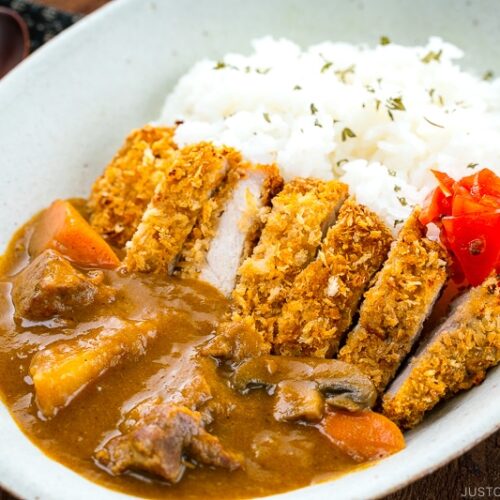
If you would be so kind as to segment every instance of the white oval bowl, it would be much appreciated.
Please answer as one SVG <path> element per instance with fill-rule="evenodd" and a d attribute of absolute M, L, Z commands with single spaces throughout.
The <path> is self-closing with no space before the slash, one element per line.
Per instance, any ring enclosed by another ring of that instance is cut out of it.
<path fill-rule="evenodd" d="M 464 65 L 482 72 L 488 69 L 500 70 L 500 13 L 497 0 L 468 1 L 358 0 L 122 0 L 114 2 L 80 22 L 39 50 L 0 82 L 0 246 L 3 250 L 15 228 L 56 197 L 87 196 L 92 182 L 131 129 L 157 117 L 165 95 L 184 72 L 196 61 L 205 57 L 217 58 L 230 51 L 249 51 L 249 40 L 263 35 L 284 36 L 306 46 L 323 40 L 376 43 L 381 35 L 387 35 L 400 44 L 424 44 L 429 36 L 438 35 L 466 50 Z M 335 480 L 276 496 L 291 499 L 366 499 L 385 495 L 434 470 L 467 450 L 500 427 L 499 383 L 500 372 L 496 368 L 482 385 L 451 400 L 429 416 L 421 426 L 407 434 L 407 449 L 370 467 Z M 13 421 L 4 405 L 0 404 L 0 426 L 2 437 L 0 452 L 0 485 L 23 498 L 48 500 L 111 499 L 126 496 L 94 484 L 47 457 L 26 438 Z"/>

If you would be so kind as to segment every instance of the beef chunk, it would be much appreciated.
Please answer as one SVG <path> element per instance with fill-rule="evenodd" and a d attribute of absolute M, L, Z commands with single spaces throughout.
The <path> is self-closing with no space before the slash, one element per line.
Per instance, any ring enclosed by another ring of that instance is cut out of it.
<path fill-rule="evenodd" d="M 65 259 L 58 252 L 49 249 L 39 255 L 16 277 L 13 288 L 12 296 L 17 316 L 33 320 L 45 320 L 55 316 L 70 318 L 74 315 L 76 309 L 80 309 L 91 304 L 99 298 L 109 301 L 112 297 L 107 288 L 99 289 L 103 278 L 102 273 L 96 272 L 88 276 L 78 271 Z"/>
<path fill-rule="evenodd" d="M 222 467 L 233 471 L 242 466 L 242 458 L 234 453 L 226 451 L 218 439 L 205 430 L 202 415 L 183 406 L 166 403 L 159 403 L 152 407 L 122 435 L 112 439 L 100 450 L 96 454 L 97 460 L 109 468 L 112 473 L 119 474 L 129 470 L 142 470 L 162 477 L 172 483 L 178 482 L 182 477 L 185 468 L 184 459 L 188 458 L 201 464 Z"/>

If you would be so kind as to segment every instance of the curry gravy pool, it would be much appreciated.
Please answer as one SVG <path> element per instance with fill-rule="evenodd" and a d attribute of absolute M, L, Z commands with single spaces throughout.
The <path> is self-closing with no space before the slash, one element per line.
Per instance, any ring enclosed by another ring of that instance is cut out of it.
<path fill-rule="evenodd" d="M 96 465 L 92 457 L 96 448 L 111 436 L 127 411 L 141 401 L 164 390 L 171 383 L 182 385 L 184 375 L 189 376 L 189 360 L 195 347 L 206 341 L 228 307 L 228 301 L 212 287 L 193 280 L 159 279 L 152 276 L 137 276 L 123 277 L 113 271 L 106 271 L 107 283 L 120 290 L 118 299 L 114 304 L 90 309 L 78 316 L 77 321 L 61 323 L 56 320 L 39 323 L 15 320 L 10 296 L 12 277 L 27 260 L 25 250 L 26 236 L 31 232 L 29 223 L 15 237 L 2 261 L 0 340 L 0 387 L 3 399 L 23 432 L 49 456 L 88 478 L 105 486 L 138 496 L 167 498 L 194 497 L 228 498 L 266 495 L 310 484 L 317 479 L 323 480 L 359 467 L 356 462 L 335 448 L 316 428 L 276 422 L 273 417 L 271 398 L 263 391 L 253 391 L 243 396 L 219 382 L 220 397 L 231 400 L 234 410 L 226 420 L 216 419 L 211 429 L 227 448 L 244 453 L 247 458 L 245 469 L 232 472 L 206 467 L 187 468 L 182 481 L 172 486 L 160 480 L 132 474 L 114 476 Z M 129 359 L 123 364 L 106 372 L 98 381 L 87 386 L 70 404 L 51 419 L 42 418 L 37 408 L 29 368 L 33 354 L 43 346 L 47 346 L 62 339 L 78 338 L 86 334 L 81 324 L 104 325 L 113 318 L 142 319 L 160 314 L 162 318 L 160 331 L 145 354 Z"/>

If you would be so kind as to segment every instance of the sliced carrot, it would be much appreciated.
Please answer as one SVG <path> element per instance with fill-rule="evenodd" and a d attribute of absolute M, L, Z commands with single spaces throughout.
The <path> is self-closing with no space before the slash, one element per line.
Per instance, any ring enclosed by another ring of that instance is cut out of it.
<path fill-rule="evenodd" d="M 366 411 L 353 413 L 342 411 L 329 411 L 320 425 L 322 431 L 331 441 L 335 445 L 352 458 L 358 461 L 368 461 L 382 458 L 397 452 L 405 447 L 405 442 L 402 432 L 391 420 L 376 412 Z"/>
<path fill-rule="evenodd" d="M 87 267 L 115 268 L 119 265 L 120 261 L 112 249 L 99 234 L 95 231 L 69 201 L 56 200 L 42 214 L 35 227 L 29 246 L 30 254 L 37 255 L 43 251 L 50 248 L 58 251 L 76 264 Z"/>

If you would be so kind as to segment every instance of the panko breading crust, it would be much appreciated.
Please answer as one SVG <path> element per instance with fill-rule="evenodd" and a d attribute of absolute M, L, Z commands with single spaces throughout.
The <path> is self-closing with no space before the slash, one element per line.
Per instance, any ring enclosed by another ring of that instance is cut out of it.
<path fill-rule="evenodd" d="M 214 196 L 205 202 L 196 223 L 185 244 L 176 267 L 175 274 L 185 278 L 196 278 L 206 263 L 206 255 L 210 248 L 211 242 L 217 233 L 219 220 L 227 205 L 238 182 L 254 171 L 260 170 L 266 173 L 267 177 L 263 185 L 260 201 L 254 199 L 248 200 L 249 209 L 248 214 L 248 225 L 240 229 L 246 233 L 245 247 L 241 258 L 241 262 L 249 256 L 255 243 L 261 226 L 259 216 L 260 208 L 269 205 L 271 199 L 281 188 L 283 183 L 277 167 L 273 165 L 254 165 L 243 160 L 240 154 L 233 150 L 228 150 L 227 157 L 229 164 L 229 170 L 225 181 Z M 250 205 L 255 205 L 252 211 Z"/>
<path fill-rule="evenodd" d="M 308 265 L 296 278 L 289 293 L 278 324 L 278 334 L 274 343 L 274 348 L 277 353 L 290 356 L 304 356 L 327 357 L 336 354 L 343 335 L 350 325 L 366 287 L 387 256 L 392 240 L 391 232 L 382 220 L 374 213 L 351 198 L 345 202 L 340 210 L 336 224 L 330 228 L 322 244 L 316 260 Z"/>
<path fill-rule="evenodd" d="M 335 219 L 336 213 L 347 196 L 347 186 L 337 181 L 326 182 L 318 179 L 308 178 L 297 178 L 284 185 L 283 189 L 272 201 L 272 208 L 266 218 L 260 239 L 251 256 L 243 262 L 238 272 L 239 280 L 233 294 L 236 316 L 253 316 L 256 330 L 270 345 L 273 340 L 276 323 L 287 294 L 296 276 L 314 257 L 327 227 Z"/>
<path fill-rule="evenodd" d="M 421 421 L 425 412 L 431 409 L 442 399 L 481 383 L 486 375 L 486 370 L 498 364 L 500 360 L 500 275 L 489 277 L 482 285 L 471 290 L 465 300 L 460 301 L 452 315 L 438 330 L 435 337 L 415 357 L 383 398 L 383 411 L 392 420 L 404 428 L 412 428 Z"/>
<path fill-rule="evenodd" d="M 201 143 L 185 147 L 179 151 L 170 169 L 158 185 L 137 229 L 131 240 L 126 245 L 127 253 L 123 264 L 127 271 L 156 272 L 171 273 L 177 257 L 194 225 L 203 206 L 220 184 L 227 170 L 228 162 L 225 149 L 216 148 L 211 143 Z"/>
<path fill-rule="evenodd" d="M 353 331 L 349 334 L 345 345 L 340 351 L 338 359 L 356 365 L 371 378 L 378 391 L 382 392 L 386 386 L 394 376 L 398 367 L 409 352 L 421 329 L 423 322 L 429 314 L 447 278 L 447 253 L 437 242 L 431 241 L 424 236 L 424 229 L 418 220 L 419 209 L 415 209 L 403 227 L 397 240 L 393 244 L 386 262 L 377 277 L 376 284 L 366 292 L 364 301 L 361 307 L 359 321 Z"/>
<path fill-rule="evenodd" d="M 212 239 L 216 235 L 217 222 L 224 210 L 225 205 L 230 197 L 233 189 L 240 178 L 243 174 L 244 164 L 242 157 L 238 152 L 228 149 L 226 157 L 228 161 L 228 171 L 223 183 L 219 187 L 212 197 L 211 197 L 203 204 L 197 220 L 182 249 L 174 274 L 184 278 L 197 278 L 203 264 Z"/>
<path fill-rule="evenodd" d="M 120 248 L 132 237 L 151 198 L 156 187 L 169 169 L 177 147 L 173 140 L 175 128 L 159 127 L 154 127 L 148 125 L 131 133 L 104 172 L 94 183 L 88 203 L 91 213 L 90 224 L 111 243 Z"/>

